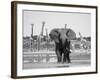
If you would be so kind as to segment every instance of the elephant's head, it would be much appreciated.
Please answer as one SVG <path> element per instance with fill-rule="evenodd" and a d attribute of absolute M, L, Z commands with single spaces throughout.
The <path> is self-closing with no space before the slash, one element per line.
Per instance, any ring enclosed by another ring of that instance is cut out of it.
<path fill-rule="evenodd" d="M 57 43 L 61 42 L 59 41 L 61 40 L 63 44 L 65 43 L 66 39 L 69 40 L 74 39 L 72 38 L 76 38 L 76 35 L 74 31 L 70 29 L 53 29 L 52 31 L 51 29 L 50 35 L 49 33 L 50 38 L 56 42 Z"/>

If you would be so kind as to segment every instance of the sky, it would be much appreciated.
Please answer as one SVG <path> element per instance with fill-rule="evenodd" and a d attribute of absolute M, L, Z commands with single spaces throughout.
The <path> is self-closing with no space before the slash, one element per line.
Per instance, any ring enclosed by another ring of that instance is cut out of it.
<path fill-rule="evenodd" d="M 33 35 L 39 35 L 41 33 L 42 27 L 42 23 L 45 22 L 44 29 L 44 36 L 46 33 L 46 29 L 48 30 L 48 34 L 52 29 L 57 28 L 65 28 L 65 24 L 67 24 L 66 28 L 70 28 L 75 31 L 77 37 L 79 37 L 79 31 L 83 37 L 91 36 L 91 14 L 87 13 L 78 13 L 72 12 L 74 13 L 70 12 L 58 12 L 42 11 L 36 11 L 32 10 L 34 11 L 30 10 L 31 11 L 27 10 L 24 10 L 23 13 L 23 36 L 31 36 L 32 31 L 31 28 L 32 30 L 32 25 L 30 24 L 34 24 L 33 29 Z"/>

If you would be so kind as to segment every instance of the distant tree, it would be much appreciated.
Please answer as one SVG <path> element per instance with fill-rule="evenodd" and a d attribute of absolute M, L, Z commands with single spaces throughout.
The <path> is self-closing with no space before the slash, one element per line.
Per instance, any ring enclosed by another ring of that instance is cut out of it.
<path fill-rule="evenodd" d="M 80 41 L 80 37 L 78 37 L 74 40 Z"/>
<path fill-rule="evenodd" d="M 39 36 L 35 35 L 33 36 L 33 40 L 37 40 L 37 37 Z"/>
<path fill-rule="evenodd" d="M 85 40 L 90 41 L 91 41 L 91 37 L 84 37 Z"/>

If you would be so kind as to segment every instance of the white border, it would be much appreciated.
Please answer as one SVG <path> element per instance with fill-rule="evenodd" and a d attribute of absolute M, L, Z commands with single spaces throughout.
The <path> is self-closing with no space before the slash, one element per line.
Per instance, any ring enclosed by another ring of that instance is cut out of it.
<path fill-rule="evenodd" d="M 17 4 L 17 76 L 28 76 L 37 75 L 52 74 L 56 74 L 67 73 L 71 73 L 86 72 L 91 72 L 95 71 L 96 67 L 95 65 L 96 63 L 95 64 L 96 60 L 96 49 L 95 45 L 96 47 L 95 41 L 96 43 L 95 39 L 96 41 L 95 37 L 96 39 L 96 30 L 95 25 L 96 27 L 96 23 L 95 20 L 96 22 L 96 17 L 95 15 L 96 11 L 95 9 L 87 8 L 80 8 L 66 7 L 62 7 L 54 6 L 56 7 L 51 6 L 39 5 L 33 5 L 21 4 Z M 22 56 L 22 52 L 23 54 L 22 49 L 22 15 L 23 17 L 22 12 L 23 9 L 30 10 L 40 10 L 51 11 L 55 11 L 70 12 L 76 12 L 87 13 L 91 13 L 91 35 L 92 33 L 91 40 L 92 40 L 91 43 L 92 47 L 91 45 L 91 66 L 87 67 L 80 67 L 64 68 L 54 68 L 50 69 L 52 68 L 46 69 L 39 69 L 23 70 L 22 68 L 23 64 L 22 66 L 22 59 L 23 61 Z"/>

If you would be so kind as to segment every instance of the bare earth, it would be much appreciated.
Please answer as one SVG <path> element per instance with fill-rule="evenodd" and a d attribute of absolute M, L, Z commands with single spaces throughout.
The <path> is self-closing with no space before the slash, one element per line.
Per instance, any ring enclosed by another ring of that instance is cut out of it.
<path fill-rule="evenodd" d="M 42 61 L 38 62 L 35 62 L 29 60 L 34 58 L 33 57 L 32 55 L 28 56 L 30 55 L 23 55 L 25 56 L 24 59 L 23 65 L 23 69 L 32 69 L 36 68 L 34 69 L 39 68 L 56 68 L 69 67 L 76 67 L 89 66 L 91 65 L 91 54 L 89 53 L 71 53 L 70 55 L 71 59 L 71 63 L 66 63 L 62 64 L 64 63 L 59 63 L 58 65 L 57 61 L 56 56 L 54 58 L 50 58 L 48 62 L 46 62 L 44 58 Z"/>

